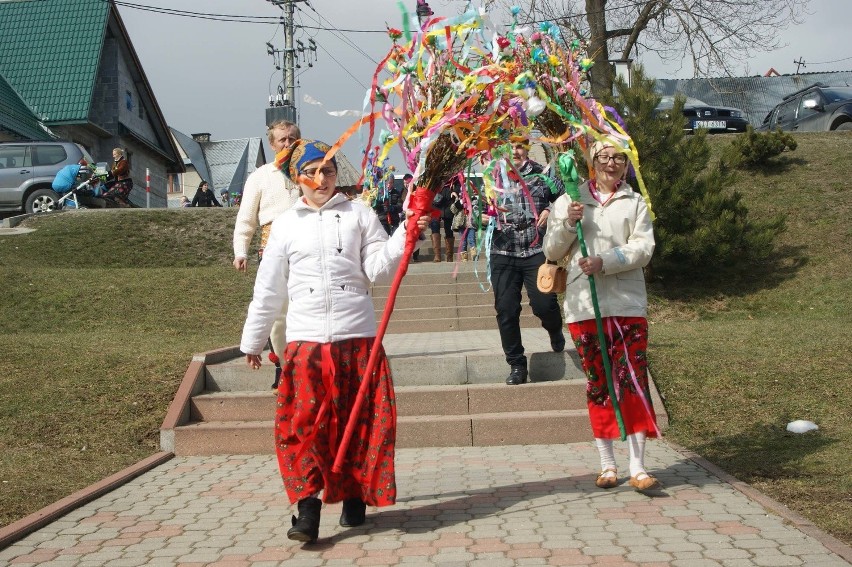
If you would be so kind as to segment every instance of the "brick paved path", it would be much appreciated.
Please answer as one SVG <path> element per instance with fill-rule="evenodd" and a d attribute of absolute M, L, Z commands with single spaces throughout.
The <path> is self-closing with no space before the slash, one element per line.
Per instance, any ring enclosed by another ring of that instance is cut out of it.
<path fill-rule="evenodd" d="M 726 567 L 803 565 L 826 567 L 851 565 L 820 542 L 749 498 L 663 442 L 650 441 L 646 461 L 665 489 L 653 498 L 637 493 L 624 484 L 607 492 L 593 487 L 598 465 L 597 453 L 591 443 L 565 445 L 404 449 L 397 454 L 399 504 L 380 510 L 369 508 L 367 524 L 350 530 L 337 526 L 340 504 L 324 506 L 319 542 L 304 546 L 286 539 L 291 509 L 283 494 L 274 456 L 178 457 L 39 530 L 0 552 L 0 564 L 63 566 L 206 565 L 225 566 L 428 565 L 457 566 L 566 565 Z M 618 463 L 626 470 L 627 454 L 619 442 Z"/>

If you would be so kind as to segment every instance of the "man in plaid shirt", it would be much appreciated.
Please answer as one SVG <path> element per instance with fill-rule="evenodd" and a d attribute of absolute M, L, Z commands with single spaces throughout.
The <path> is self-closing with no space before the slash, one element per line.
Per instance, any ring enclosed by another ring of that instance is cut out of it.
<path fill-rule="evenodd" d="M 529 144 L 525 141 L 513 143 L 513 164 L 523 178 L 529 191 L 528 197 L 523 190 L 520 181 L 513 171 L 509 177 L 512 184 L 497 200 L 498 218 L 491 245 L 491 281 L 494 293 L 496 316 L 503 350 L 511 371 L 505 382 L 511 386 L 526 383 L 528 376 L 528 366 L 522 341 L 520 325 L 522 286 L 526 288 L 533 314 L 541 320 L 542 327 L 548 331 L 553 352 L 564 351 L 565 341 L 562 329 L 562 318 L 556 295 L 541 293 L 537 287 L 538 268 L 545 262 L 542 246 L 550 204 L 565 192 L 558 179 L 553 179 L 556 188 L 553 192 L 543 178 L 543 166 L 529 159 Z M 530 199 L 539 217 L 536 221 Z"/>

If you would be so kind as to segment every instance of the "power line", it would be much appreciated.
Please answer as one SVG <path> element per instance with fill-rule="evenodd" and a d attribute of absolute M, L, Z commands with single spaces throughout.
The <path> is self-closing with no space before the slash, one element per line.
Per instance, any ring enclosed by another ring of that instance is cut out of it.
<path fill-rule="evenodd" d="M 369 88 L 365 85 L 354 75 L 327 50 L 320 44 L 317 44 L 319 48 L 335 62 L 339 66 L 354 80 L 366 91 Z"/>
<path fill-rule="evenodd" d="M 240 23 L 248 23 L 270 25 L 279 23 L 279 16 L 260 16 L 210 13 L 199 12 L 139 4 L 118 0 L 102 0 L 103 2 L 138 10 L 177 16 L 218 21 Z"/>
<path fill-rule="evenodd" d="M 222 14 L 192 11 L 141 4 L 118 0 L 102 0 L 103 2 L 133 9 L 155 13 L 215 21 L 238 23 L 246 23 L 270 25 L 280 23 L 280 16 L 258 16 L 235 14 Z M 332 26 L 332 29 L 315 26 L 302 26 L 311 29 L 329 31 L 336 31 L 348 33 L 373 33 L 386 34 L 388 30 L 343 29 Z"/>
<path fill-rule="evenodd" d="M 341 32 L 345 31 L 337 28 L 326 18 L 319 13 L 314 7 L 312 3 L 308 0 L 307 4 L 316 15 L 318 19 L 318 23 L 322 23 L 323 21 L 332 29 L 327 29 L 324 31 L 329 31 L 339 39 L 357 51 L 366 58 L 378 66 L 378 62 L 368 54 L 358 45 L 347 38 L 335 32 Z M 383 33 L 387 34 L 387 29 Z M 314 28 L 317 29 L 326 29 L 324 28 Z"/>
<path fill-rule="evenodd" d="M 814 62 L 810 63 L 810 65 L 814 65 L 831 64 L 839 62 L 846 61 L 852 59 L 852 56 L 843 58 L 831 61 L 821 62 Z"/>

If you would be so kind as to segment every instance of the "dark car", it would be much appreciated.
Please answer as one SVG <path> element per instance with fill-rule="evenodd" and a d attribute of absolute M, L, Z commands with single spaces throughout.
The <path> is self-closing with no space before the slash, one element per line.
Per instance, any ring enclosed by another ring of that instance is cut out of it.
<path fill-rule="evenodd" d="M 60 169 L 68 165 L 77 164 L 81 158 L 92 164 L 92 158 L 82 146 L 71 142 L 31 142 L 0 142 L 0 211 L 17 211 L 22 210 L 26 213 L 48 212 L 55 209 L 59 196 L 52 189 L 52 183 Z"/>
<path fill-rule="evenodd" d="M 712 133 L 744 132 L 749 123 L 745 118 L 742 110 L 736 108 L 712 105 L 691 97 L 686 97 L 682 113 L 686 120 L 684 128 L 687 132 L 692 132 L 697 129 L 705 129 Z M 656 110 L 657 115 L 664 114 L 674 108 L 675 96 L 663 96 Z"/>
<path fill-rule="evenodd" d="M 852 130 L 852 87 L 832 87 L 821 83 L 817 83 L 788 95 L 766 116 L 760 130 L 773 130 L 818 132 L 840 130 Z"/>

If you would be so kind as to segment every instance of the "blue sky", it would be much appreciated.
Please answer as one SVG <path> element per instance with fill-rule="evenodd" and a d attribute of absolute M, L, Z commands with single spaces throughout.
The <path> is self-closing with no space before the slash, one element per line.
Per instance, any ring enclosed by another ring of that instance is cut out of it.
<path fill-rule="evenodd" d="M 120 0 L 119 10 L 168 124 L 185 133 L 208 132 L 217 140 L 265 135 L 265 111 L 269 95 L 274 93 L 283 76 L 267 53 L 267 41 L 282 49 L 284 32 L 276 23 L 264 24 L 215 21 L 211 19 L 170 15 L 131 8 L 130 3 L 208 14 L 240 14 L 244 20 L 251 16 L 279 17 L 283 11 L 265 0 Z M 402 25 L 397 0 L 311 0 L 312 10 L 301 2 L 297 21 L 307 26 L 353 30 L 336 33 L 306 28 L 294 34 L 305 43 L 310 36 L 318 43 L 317 58 L 309 69 L 304 61 L 298 79 L 299 122 L 304 136 L 332 142 L 355 120 L 330 116 L 326 111 L 360 109 L 378 61 L 385 55 L 391 43 L 381 30 Z M 779 32 L 786 46 L 772 53 L 751 53 L 745 75 L 764 74 L 771 66 L 783 74 L 797 71 L 793 61 L 803 57 L 807 65 L 802 71 L 819 72 L 852 69 L 852 44 L 840 40 L 852 30 L 852 14 L 848 0 L 811 0 L 810 14 L 804 23 Z M 647 57 L 642 63 L 653 77 L 688 78 L 692 71 L 676 63 L 665 64 Z M 430 4 L 436 12 L 454 13 L 466 4 L 459 0 L 430 0 Z M 353 163 L 360 162 L 363 143 L 355 136 L 343 149 Z M 324 106 L 301 103 L 306 94 Z M 405 5 L 412 7 L 415 0 L 406 0 Z"/>

